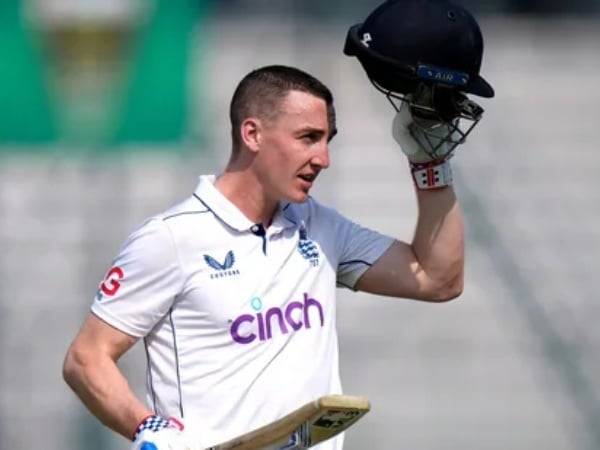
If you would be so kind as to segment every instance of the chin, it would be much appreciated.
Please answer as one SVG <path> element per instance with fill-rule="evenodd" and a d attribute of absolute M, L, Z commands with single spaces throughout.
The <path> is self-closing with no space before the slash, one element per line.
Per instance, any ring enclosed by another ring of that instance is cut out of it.
<path fill-rule="evenodd" d="M 308 198 L 310 193 L 302 191 L 297 191 L 287 196 L 287 201 L 291 202 L 292 203 L 301 203 L 305 202 Z"/>

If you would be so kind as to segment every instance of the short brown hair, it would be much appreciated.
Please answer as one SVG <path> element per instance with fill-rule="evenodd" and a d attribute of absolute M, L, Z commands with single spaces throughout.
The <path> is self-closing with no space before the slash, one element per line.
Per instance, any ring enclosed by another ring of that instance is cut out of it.
<path fill-rule="evenodd" d="M 332 94 L 326 86 L 310 74 L 296 68 L 279 65 L 271 65 L 254 70 L 246 75 L 239 83 L 233 95 L 230 106 L 230 118 L 232 129 L 232 135 L 233 153 L 237 152 L 241 143 L 240 128 L 243 121 L 249 117 L 256 117 L 268 119 L 272 119 L 277 116 L 279 103 L 285 97 L 289 91 L 295 90 L 305 92 L 322 99 L 326 102 L 327 109 L 330 138 L 336 133 L 335 114 Z"/>

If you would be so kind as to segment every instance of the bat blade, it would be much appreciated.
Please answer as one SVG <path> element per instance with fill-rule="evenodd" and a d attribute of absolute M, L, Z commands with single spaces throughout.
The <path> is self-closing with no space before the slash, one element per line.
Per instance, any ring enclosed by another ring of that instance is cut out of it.
<path fill-rule="evenodd" d="M 354 396 L 340 395 L 328 395 L 319 398 L 303 406 L 283 417 L 271 423 L 226 442 L 211 447 L 205 450 L 261 450 L 306 449 L 333 437 L 350 427 L 370 410 L 370 404 L 367 398 Z"/>

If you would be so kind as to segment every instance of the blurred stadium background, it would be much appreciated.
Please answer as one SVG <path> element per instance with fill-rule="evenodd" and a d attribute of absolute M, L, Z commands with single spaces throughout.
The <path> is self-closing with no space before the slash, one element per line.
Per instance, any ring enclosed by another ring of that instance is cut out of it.
<path fill-rule="evenodd" d="M 85 410 L 61 379 L 62 355 L 87 312 L 98 283 L 127 234 L 145 218 L 191 193 L 199 174 L 220 171 L 229 152 L 227 106 L 236 83 L 249 69 L 276 62 L 301 67 L 328 83 L 336 96 L 340 133 L 332 144 L 333 165 L 322 177 L 314 196 L 369 226 L 410 240 L 416 211 L 407 165 L 390 137 L 391 107 L 370 85 L 357 62 L 341 55 L 347 27 L 364 19 L 379 1 L 305 0 L 1 0 L 0 9 L 0 449 L 91 450 L 128 448 L 127 442 L 106 430 Z M 339 305 L 343 380 L 346 392 L 369 395 L 374 408 L 368 417 L 347 435 L 347 449 L 492 450 L 596 450 L 600 448 L 600 305 L 596 280 L 600 257 L 600 156 L 597 137 L 600 124 L 600 1 L 474 0 L 461 2 L 478 16 L 487 42 L 482 73 L 496 88 L 497 98 L 483 101 L 486 116 L 455 160 L 457 186 L 467 218 L 467 285 L 461 300 L 439 305 L 382 299 L 340 290 Z M 142 349 L 136 348 L 121 364 L 141 393 L 144 379 Z"/>

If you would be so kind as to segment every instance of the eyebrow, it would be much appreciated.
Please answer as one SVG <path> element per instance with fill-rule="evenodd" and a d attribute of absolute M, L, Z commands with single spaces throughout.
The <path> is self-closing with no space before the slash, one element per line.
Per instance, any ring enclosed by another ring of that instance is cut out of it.
<path fill-rule="evenodd" d="M 325 135 L 326 131 L 325 130 L 321 128 L 316 128 L 311 126 L 307 126 L 303 128 L 302 128 L 297 131 L 297 134 L 300 135 L 307 133 L 316 133 L 320 135 Z M 338 132 L 337 128 L 333 128 L 327 137 L 327 142 L 329 142 L 336 136 Z"/>
<path fill-rule="evenodd" d="M 310 132 L 312 132 L 321 134 L 325 134 L 325 129 L 318 127 L 314 127 L 309 125 L 301 128 L 296 132 L 299 134 Z"/>

